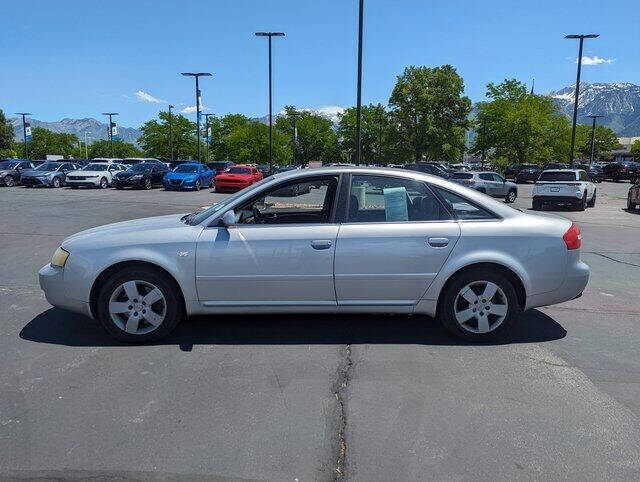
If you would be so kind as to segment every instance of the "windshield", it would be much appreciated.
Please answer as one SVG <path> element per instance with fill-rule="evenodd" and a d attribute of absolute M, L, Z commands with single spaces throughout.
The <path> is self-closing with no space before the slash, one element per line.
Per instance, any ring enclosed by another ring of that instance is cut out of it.
<path fill-rule="evenodd" d="M 573 171 L 561 172 L 552 172 L 544 171 L 540 176 L 539 181 L 576 181 L 576 175 Z"/>
<path fill-rule="evenodd" d="M 248 187 L 237 192 L 226 198 L 222 201 L 202 211 L 197 211 L 188 215 L 185 219 L 186 224 L 196 225 L 202 222 L 214 214 L 232 203 L 240 197 L 270 182 L 274 179 L 270 177 L 255 183 Z"/>
<path fill-rule="evenodd" d="M 87 171 L 105 171 L 109 168 L 107 164 L 90 164 L 81 169 Z"/>
<path fill-rule="evenodd" d="M 453 173 L 452 178 L 453 179 L 471 179 L 473 178 L 473 174 L 469 173 Z"/>
<path fill-rule="evenodd" d="M 247 174 L 251 173 L 250 168 L 240 167 L 231 167 L 227 169 L 224 171 L 228 173 L 239 174 Z"/>
<path fill-rule="evenodd" d="M 198 166 L 190 165 L 180 165 L 174 169 L 174 172 L 179 173 L 196 173 L 198 170 Z"/>
<path fill-rule="evenodd" d="M 141 164 L 136 164 L 128 168 L 127 170 L 131 172 L 145 172 L 150 170 L 150 166 L 148 164 L 140 163 Z"/>
<path fill-rule="evenodd" d="M 36 168 L 36 170 L 43 171 L 56 171 L 60 165 L 61 164 L 55 163 L 44 163 L 42 164 Z"/>
<path fill-rule="evenodd" d="M 10 162 L 6 161 L 4 162 L 0 162 L 0 170 L 10 169 L 14 169 L 19 163 L 20 162 Z"/>

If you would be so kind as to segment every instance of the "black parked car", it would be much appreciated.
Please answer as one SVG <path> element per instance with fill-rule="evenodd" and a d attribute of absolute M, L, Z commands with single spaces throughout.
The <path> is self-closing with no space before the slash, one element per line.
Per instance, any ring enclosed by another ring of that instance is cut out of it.
<path fill-rule="evenodd" d="M 216 161 L 212 162 L 208 162 L 206 163 L 207 167 L 213 171 L 214 173 L 214 178 L 216 177 L 215 176 L 221 173 L 228 168 L 234 165 L 234 163 L 230 161 Z"/>
<path fill-rule="evenodd" d="M 534 164 L 512 164 L 505 169 L 504 174 L 505 179 L 514 179 L 515 183 L 520 183 L 529 181 L 533 182 L 537 181 L 541 171 L 540 167 Z"/>
<path fill-rule="evenodd" d="M 6 160 L 1 162 L 0 163 L 0 185 L 10 187 L 20 183 L 22 172 L 25 170 L 34 169 L 35 167 L 30 161 L 22 160 Z"/>
<path fill-rule="evenodd" d="M 163 162 L 155 158 L 125 158 L 120 161 L 114 161 L 126 166 L 131 166 L 142 163 L 146 163 L 151 162 L 160 164 L 164 164 Z"/>
<path fill-rule="evenodd" d="M 120 190 L 126 187 L 143 188 L 148 190 L 155 186 L 162 186 L 164 176 L 169 170 L 165 164 L 160 162 L 143 162 L 132 166 L 125 171 L 121 171 L 113 176 L 113 185 L 116 189 Z"/>
<path fill-rule="evenodd" d="M 263 174 L 263 178 L 269 177 L 272 173 L 272 172 L 269 165 L 267 164 L 262 164 L 256 166 L 259 171 Z"/>
<path fill-rule="evenodd" d="M 604 179 L 610 179 L 615 182 L 622 180 L 630 180 L 633 184 L 640 176 L 640 164 L 630 161 L 626 161 L 622 162 L 618 162 L 609 164 L 603 168 L 604 174 Z"/>
<path fill-rule="evenodd" d="M 22 171 L 21 183 L 26 187 L 47 186 L 57 188 L 61 187 L 65 182 L 67 173 L 78 169 L 77 165 L 68 162 L 58 161 L 53 162 L 48 161 L 41 164 L 34 169 L 26 169 Z"/>
<path fill-rule="evenodd" d="M 558 163 L 552 162 L 545 165 L 543 170 L 555 170 L 568 169 L 570 168 L 568 164 L 564 163 Z"/>
<path fill-rule="evenodd" d="M 592 182 L 599 183 L 604 180 L 604 172 L 602 167 L 598 165 L 592 164 L 576 164 L 575 167 L 577 169 L 581 169 L 587 172 L 588 176 Z"/>
<path fill-rule="evenodd" d="M 450 174 L 445 171 L 444 169 L 433 163 L 416 163 L 412 164 L 405 164 L 404 169 L 420 172 L 437 176 L 446 179 L 450 178 Z"/>

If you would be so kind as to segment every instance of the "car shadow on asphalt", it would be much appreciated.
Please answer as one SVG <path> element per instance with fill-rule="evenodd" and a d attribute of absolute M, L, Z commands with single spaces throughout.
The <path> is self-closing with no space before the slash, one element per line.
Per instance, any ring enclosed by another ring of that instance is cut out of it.
<path fill-rule="evenodd" d="M 190 351 L 194 345 L 300 345 L 323 344 L 403 344 L 426 345 L 465 345 L 469 344 L 452 336 L 442 328 L 439 322 L 425 316 L 389 315 L 324 315 L 294 314 L 288 315 L 225 315 L 192 317 L 182 323 L 167 337 L 151 344 L 158 345 L 177 345 L 184 351 Z M 84 316 L 56 308 L 51 308 L 32 319 L 20 332 L 21 339 L 35 342 L 71 346 L 126 346 L 108 335 L 98 322 Z M 536 343 L 557 340 L 566 336 L 566 330 L 555 320 L 538 310 L 530 310 L 519 315 L 515 328 L 498 344 Z"/>

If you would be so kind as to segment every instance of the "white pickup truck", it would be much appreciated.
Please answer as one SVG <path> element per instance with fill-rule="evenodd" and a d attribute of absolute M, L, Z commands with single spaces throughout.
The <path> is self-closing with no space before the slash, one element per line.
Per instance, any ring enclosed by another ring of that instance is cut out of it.
<path fill-rule="evenodd" d="M 590 182 L 588 174 L 584 170 L 574 169 L 563 169 L 559 170 L 546 170 L 541 173 L 533 188 L 533 197 L 532 208 L 535 210 L 542 210 L 545 204 L 557 204 L 570 205 L 582 211 L 587 207 L 591 207 L 595 206 L 596 198 L 596 189 L 593 183 Z"/>

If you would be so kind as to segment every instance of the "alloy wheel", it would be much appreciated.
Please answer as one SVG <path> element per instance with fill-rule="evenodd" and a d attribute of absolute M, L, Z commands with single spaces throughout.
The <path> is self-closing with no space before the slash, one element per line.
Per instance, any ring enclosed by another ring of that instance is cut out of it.
<path fill-rule="evenodd" d="M 509 191 L 508 195 L 508 199 L 510 203 L 512 203 L 514 202 L 516 198 L 516 194 L 515 191 Z"/>
<path fill-rule="evenodd" d="M 100 186 L 102 189 L 106 189 L 108 186 L 108 182 L 106 178 L 102 178 L 100 182 Z"/>
<path fill-rule="evenodd" d="M 146 178 L 148 179 L 145 179 L 144 184 L 145 189 L 150 190 L 152 188 L 152 184 L 150 179 Z"/>
<path fill-rule="evenodd" d="M 7 175 L 4 180 L 5 186 L 10 187 L 12 187 L 14 184 L 14 180 L 12 176 L 11 175 Z"/>
<path fill-rule="evenodd" d="M 497 284 L 487 281 L 475 281 L 465 286 L 461 289 L 456 297 L 454 304 L 454 312 L 455 318 L 462 328 L 469 332 L 478 334 L 489 333 L 499 327 L 505 319 L 508 311 L 508 301 L 504 292 Z"/>
<path fill-rule="evenodd" d="M 140 280 L 132 280 L 119 285 L 113 292 L 109 300 L 108 310 L 112 321 L 124 332 L 135 335 L 142 335 L 152 332 L 162 324 L 167 312 L 167 305 L 164 294 L 154 284 Z"/>

